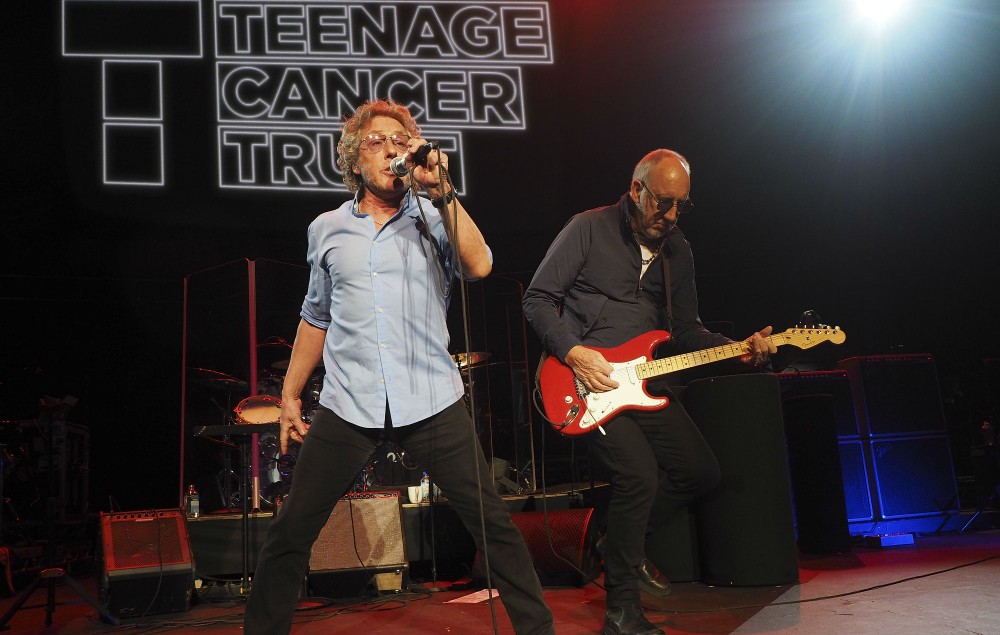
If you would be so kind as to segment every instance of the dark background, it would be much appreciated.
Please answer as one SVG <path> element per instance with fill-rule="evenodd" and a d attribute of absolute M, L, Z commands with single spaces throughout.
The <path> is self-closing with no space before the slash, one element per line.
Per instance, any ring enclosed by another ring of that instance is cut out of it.
<path fill-rule="evenodd" d="M 997 234 L 1000 67 L 999 8 L 991 1 L 924 2 L 919 13 L 879 40 L 853 22 L 842 2 L 762 1 L 558 0 L 550 3 L 555 64 L 523 66 L 528 129 L 523 132 L 465 131 L 468 192 L 464 200 L 495 251 L 495 272 L 526 281 L 569 214 L 614 201 L 626 190 L 635 161 L 652 148 L 671 147 L 692 161 L 695 213 L 681 220 L 696 255 L 703 320 L 733 322 L 737 338 L 770 323 L 783 331 L 807 308 L 846 330 L 847 343 L 778 362 L 818 368 L 854 354 L 933 353 L 946 395 L 966 394 L 972 419 L 992 412 L 982 360 L 998 356 L 995 320 L 998 298 Z M 206 60 L 175 61 L 164 66 L 165 82 L 184 87 L 183 98 L 167 99 L 164 120 L 178 132 L 167 167 L 167 189 L 100 186 L 100 65 L 96 61 L 60 57 L 58 4 L 26 1 L 6 8 L 3 30 L 2 212 L 0 417 L 8 422 L 36 418 L 40 395 L 78 397 L 69 419 L 89 427 L 91 437 L 90 510 L 176 505 L 179 462 L 183 279 L 193 272 L 246 258 L 303 263 L 307 222 L 344 198 L 328 194 L 221 191 L 215 185 L 213 65 Z M 289 338 L 297 321 L 298 300 L 287 303 L 287 322 L 273 327 Z"/>

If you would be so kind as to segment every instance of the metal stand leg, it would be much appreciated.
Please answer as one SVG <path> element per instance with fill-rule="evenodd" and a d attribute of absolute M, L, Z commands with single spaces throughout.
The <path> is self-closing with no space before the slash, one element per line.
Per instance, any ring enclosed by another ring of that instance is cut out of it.
<path fill-rule="evenodd" d="M 119 621 L 109 613 L 107 609 L 83 590 L 77 582 L 67 575 L 64 569 L 51 566 L 42 570 L 39 575 L 25 590 L 20 593 L 14 602 L 0 619 L 0 630 L 7 630 L 9 621 L 31 595 L 43 582 L 47 584 L 46 626 L 51 626 L 55 607 L 55 585 L 58 580 L 62 580 L 91 606 L 97 610 L 103 620 L 109 624 L 120 625 Z M 46 406 L 41 409 L 41 417 L 47 430 L 46 449 L 47 463 L 50 467 L 49 488 L 49 505 L 46 516 L 46 534 L 47 540 L 45 561 L 49 566 L 54 562 L 53 546 L 53 514 L 51 494 L 55 491 L 55 477 L 53 443 L 53 406 Z"/>
<path fill-rule="evenodd" d="M 0 619 L 0 631 L 9 629 L 9 621 L 25 602 L 43 582 L 47 584 L 47 597 L 45 627 L 52 626 L 52 619 L 55 609 L 55 584 L 58 580 L 62 580 L 84 600 L 95 609 L 106 623 L 117 626 L 121 622 L 112 615 L 94 598 L 87 593 L 72 577 L 68 576 L 62 568 L 52 568 L 41 571 L 39 575 L 25 590 L 20 593 L 14 602 Z"/>

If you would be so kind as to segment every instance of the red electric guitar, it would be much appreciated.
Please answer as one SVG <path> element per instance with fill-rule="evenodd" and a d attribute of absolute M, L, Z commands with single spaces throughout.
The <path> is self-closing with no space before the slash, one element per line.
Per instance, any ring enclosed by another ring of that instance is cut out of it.
<path fill-rule="evenodd" d="M 590 392 L 571 369 L 553 356 L 547 357 L 540 368 L 538 377 L 544 414 L 555 430 L 567 436 L 581 435 L 599 429 L 604 432 L 601 426 L 622 411 L 630 409 L 651 411 L 660 409 L 668 405 L 668 398 L 650 396 L 644 387 L 648 379 L 701 365 L 749 354 L 750 350 L 748 343 L 739 342 L 665 358 L 653 359 L 653 352 L 658 345 L 669 339 L 669 333 L 658 330 L 645 333 L 615 348 L 593 348 L 601 353 L 613 367 L 611 378 L 620 383 L 617 388 L 603 392 Z M 767 337 L 775 346 L 790 344 L 802 349 L 806 349 L 827 341 L 839 344 L 846 340 L 845 333 L 837 327 L 818 326 L 806 328 L 795 328 Z"/>

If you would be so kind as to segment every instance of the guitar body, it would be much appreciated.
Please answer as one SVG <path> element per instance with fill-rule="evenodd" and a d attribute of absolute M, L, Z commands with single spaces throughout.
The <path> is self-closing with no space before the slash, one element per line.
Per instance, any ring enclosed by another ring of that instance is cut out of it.
<path fill-rule="evenodd" d="M 650 411 L 662 409 L 668 404 L 668 398 L 651 396 L 646 391 L 646 380 L 638 377 L 636 371 L 637 365 L 650 361 L 656 347 L 670 338 L 666 331 L 650 331 L 614 348 L 592 348 L 602 354 L 613 367 L 611 377 L 620 384 L 617 388 L 604 392 L 590 392 L 583 383 L 578 380 L 571 369 L 553 356 L 547 357 L 539 372 L 539 379 L 543 408 L 546 416 L 556 430 L 567 436 L 582 435 L 593 431 L 625 410 L 631 409 Z"/>

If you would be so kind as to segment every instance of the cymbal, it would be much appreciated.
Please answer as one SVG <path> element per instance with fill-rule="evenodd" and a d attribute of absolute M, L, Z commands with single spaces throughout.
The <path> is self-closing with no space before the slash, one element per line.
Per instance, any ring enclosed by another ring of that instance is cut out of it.
<path fill-rule="evenodd" d="M 452 358 L 460 368 L 463 368 L 475 366 L 484 362 L 491 356 L 489 352 L 471 352 L 467 353 L 460 353 L 452 355 Z"/>
<path fill-rule="evenodd" d="M 222 372 L 204 368 L 190 367 L 187 370 L 187 377 L 194 383 L 211 388 L 215 388 L 229 392 L 249 391 L 248 383 Z"/>

